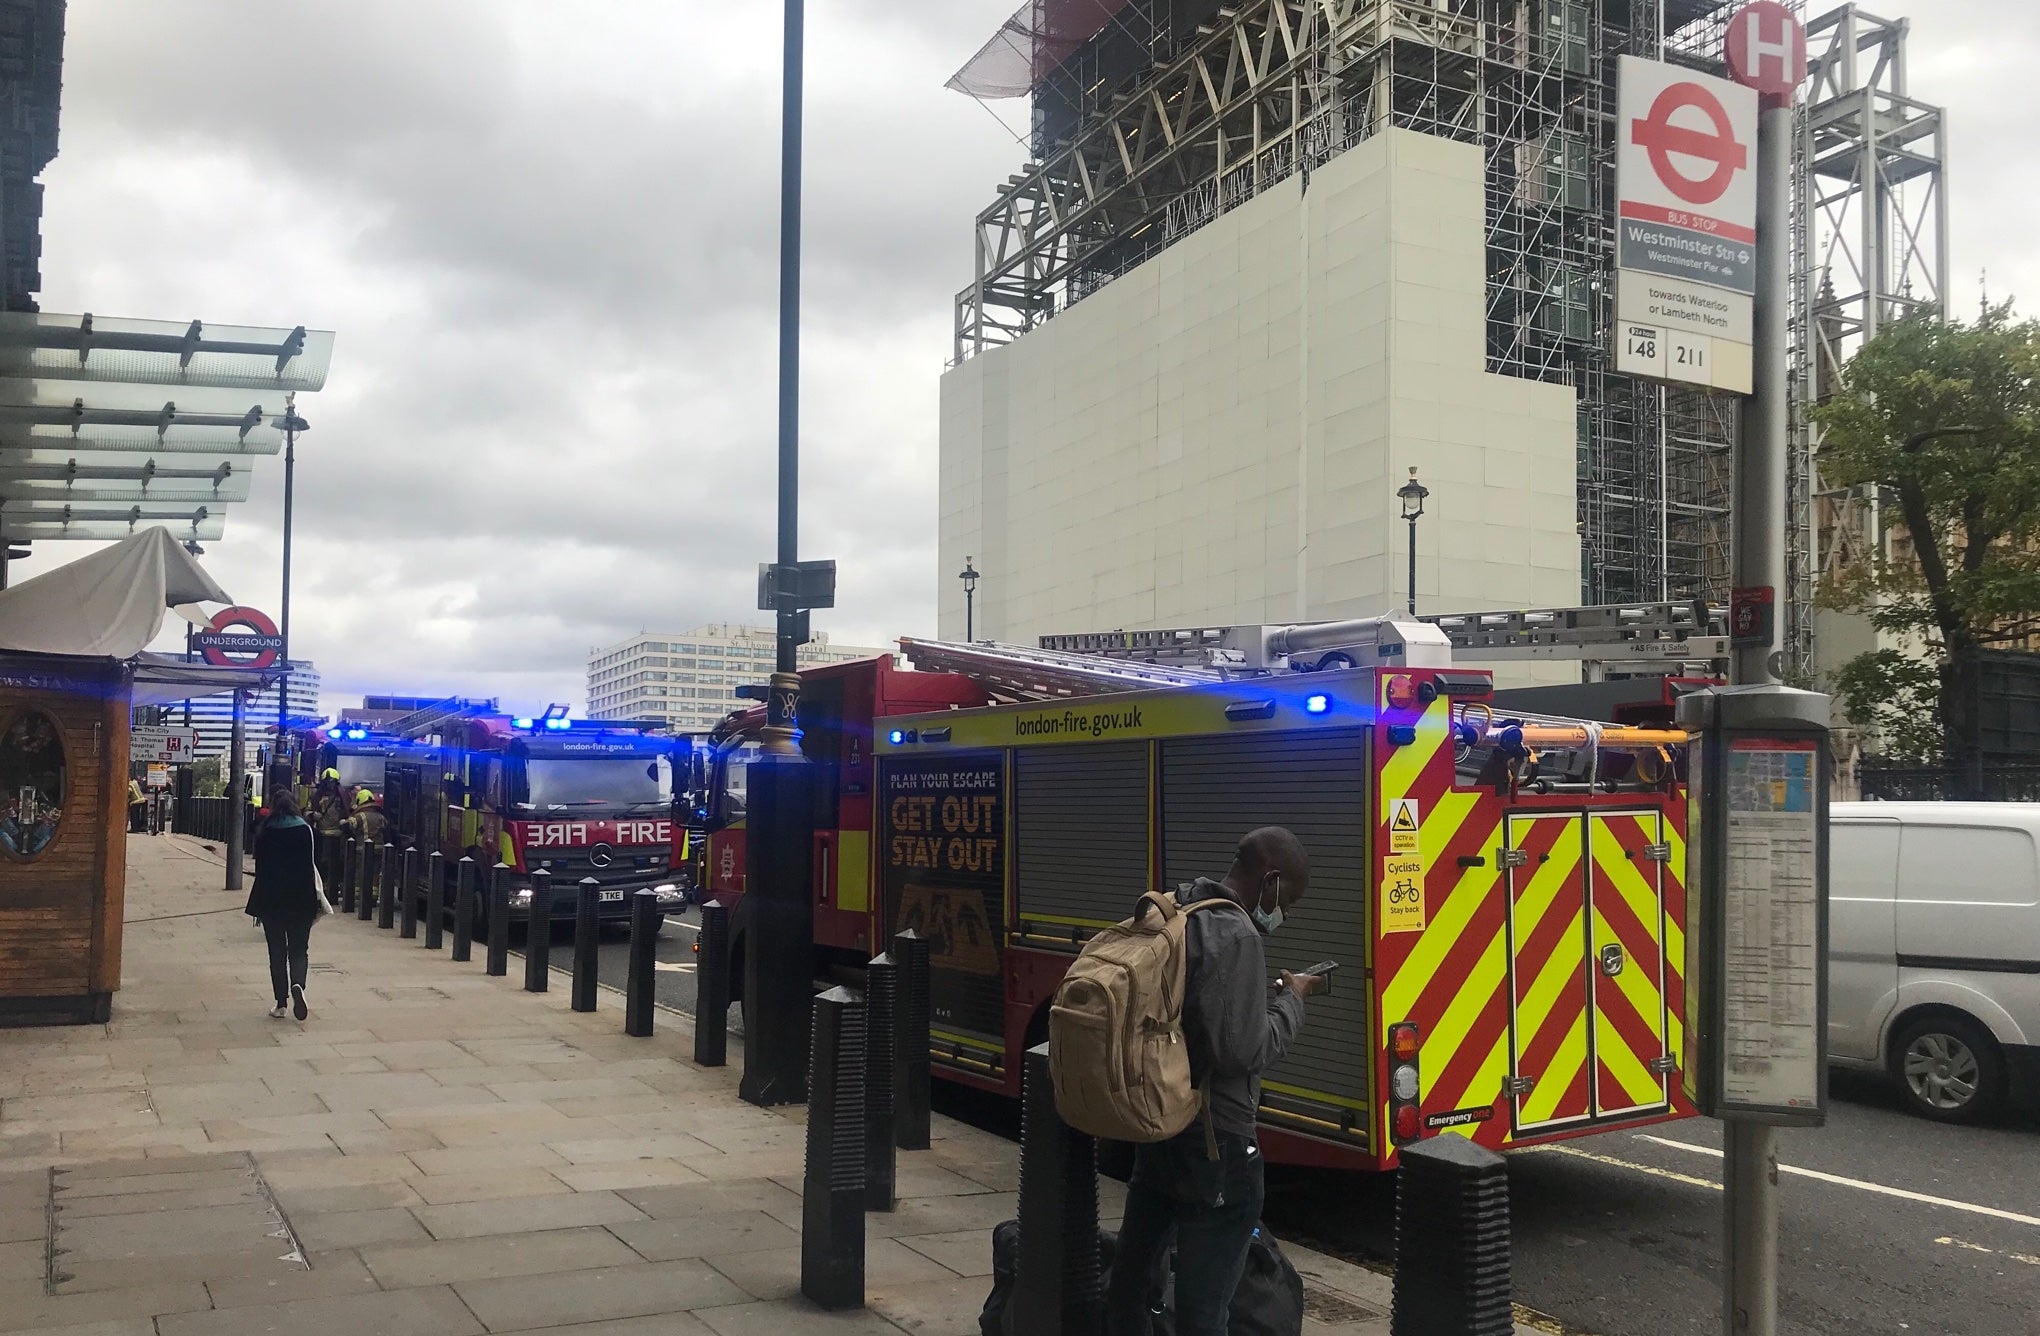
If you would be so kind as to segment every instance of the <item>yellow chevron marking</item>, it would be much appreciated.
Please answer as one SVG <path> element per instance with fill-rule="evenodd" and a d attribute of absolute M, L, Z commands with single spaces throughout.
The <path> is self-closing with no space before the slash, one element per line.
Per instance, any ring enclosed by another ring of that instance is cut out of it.
<path fill-rule="evenodd" d="M 1430 908 L 1431 921 L 1404 962 L 1383 990 L 1384 1026 L 1412 1013 L 1422 991 L 1436 974 L 1450 948 L 1463 934 L 1475 911 L 1493 886 L 1497 874 L 1492 868 L 1483 873 L 1477 871 L 1462 879 L 1453 894 L 1433 898 Z M 1481 847 L 1490 848 L 1499 843 L 1501 832 L 1499 822 Z M 1453 794 L 1438 805 L 1441 810 L 1461 795 Z M 1437 812 L 1425 825 L 1426 832 L 1438 816 Z"/>
<path fill-rule="evenodd" d="M 1382 769 L 1380 808 L 1380 819 L 1385 821 L 1390 817 L 1393 798 L 1408 796 L 1439 749 L 1448 742 L 1450 734 L 1450 699 L 1441 695 L 1427 707 L 1416 722 L 1416 742 L 1395 749 Z"/>
<path fill-rule="evenodd" d="M 1567 916 L 1564 933 L 1558 945 L 1541 967 L 1517 1009 L 1517 1031 L 1522 1049 L 1527 1051 L 1547 1023 L 1551 1013 L 1570 983 L 1584 987 L 1580 937 L 1581 915 L 1577 911 Z"/>
<path fill-rule="evenodd" d="M 1628 1097 L 1629 1107 L 1650 1106 L 1662 1103 L 1664 1096 L 1660 1078 L 1646 1067 L 1647 1060 L 1661 1055 L 1655 1052 L 1645 1055 L 1636 1053 L 1620 1030 L 1611 1022 L 1596 1027 L 1596 1053 Z M 1626 969 L 1614 981 L 1603 977 L 1596 981 L 1598 988 L 1617 986 L 1654 1035 L 1659 1033 L 1660 999 L 1638 970 Z M 1613 932 L 1597 912 L 1596 917 L 1597 940 L 1613 940 Z"/>
<path fill-rule="evenodd" d="M 1586 1018 L 1583 1013 L 1569 1029 L 1564 1039 L 1543 1072 L 1526 1074 L 1536 1077 L 1536 1086 L 1524 1100 L 1520 1120 L 1526 1126 L 1550 1121 L 1560 1099 L 1573 1092 L 1585 1063 L 1586 1053 Z"/>
<path fill-rule="evenodd" d="M 1486 1010 L 1490 1001 L 1496 997 L 1505 980 L 1505 943 L 1501 925 L 1497 924 L 1496 930 L 1468 971 L 1450 1003 L 1425 1041 L 1427 1047 L 1448 1055 L 1458 1054 L 1472 1026 Z"/>

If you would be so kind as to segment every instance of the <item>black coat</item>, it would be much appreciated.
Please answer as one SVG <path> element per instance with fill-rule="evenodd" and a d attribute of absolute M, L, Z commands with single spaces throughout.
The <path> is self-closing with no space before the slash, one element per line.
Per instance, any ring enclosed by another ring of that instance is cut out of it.
<path fill-rule="evenodd" d="M 318 917 L 318 893 L 314 869 L 314 842 L 311 828 L 298 819 L 275 818 L 264 826 L 254 841 L 255 875 L 245 912 L 256 919 L 284 922 L 304 922 Z"/>

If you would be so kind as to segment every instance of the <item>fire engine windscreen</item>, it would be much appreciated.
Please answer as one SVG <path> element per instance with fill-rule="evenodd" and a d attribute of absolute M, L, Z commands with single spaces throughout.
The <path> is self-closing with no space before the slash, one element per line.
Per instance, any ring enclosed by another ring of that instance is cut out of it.
<path fill-rule="evenodd" d="M 540 811 L 581 806 L 637 808 L 669 805 L 672 793 L 672 769 L 669 757 L 636 755 L 611 757 L 531 758 L 526 762 L 527 799 L 518 806 Z"/>
<path fill-rule="evenodd" d="M 361 785 L 379 791 L 384 787 L 387 757 L 381 755 L 343 754 L 334 758 L 332 768 L 339 770 L 339 782 L 343 787 Z"/>

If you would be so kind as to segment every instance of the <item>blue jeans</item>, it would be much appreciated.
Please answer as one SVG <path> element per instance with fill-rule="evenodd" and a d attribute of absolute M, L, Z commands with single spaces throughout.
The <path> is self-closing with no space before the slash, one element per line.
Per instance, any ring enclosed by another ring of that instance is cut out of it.
<path fill-rule="evenodd" d="M 1252 1139 L 1220 1133 L 1218 1161 L 1210 1160 L 1202 1123 L 1170 1142 L 1138 1146 L 1107 1297 L 1109 1336 L 1148 1336 L 1150 1311 L 1160 1298 L 1171 1234 L 1176 1246 L 1175 1325 L 1178 1336 L 1225 1336 L 1233 1296 L 1243 1272 L 1249 1244 L 1260 1217 L 1265 1196 L 1264 1164 Z"/>

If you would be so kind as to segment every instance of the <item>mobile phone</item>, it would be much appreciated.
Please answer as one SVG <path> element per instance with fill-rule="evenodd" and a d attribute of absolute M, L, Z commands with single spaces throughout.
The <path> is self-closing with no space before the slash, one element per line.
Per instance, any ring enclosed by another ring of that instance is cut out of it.
<path fill-rule="evenodd" d="M 1299 975 L 1309 975 L 1318 977 L 1324 980 L 1324 986 L 1319 992 L 1318 996 L 1329 996 L 1332 990 L 1331 974 L 1339 968 L 1338 963 L 1333 961 L 1323 961 L 1306 969 L 1290 972 Z M 1275 985 L 1276 991 L 1281 991 L 1281 984 L 1279 979 Z"/>

